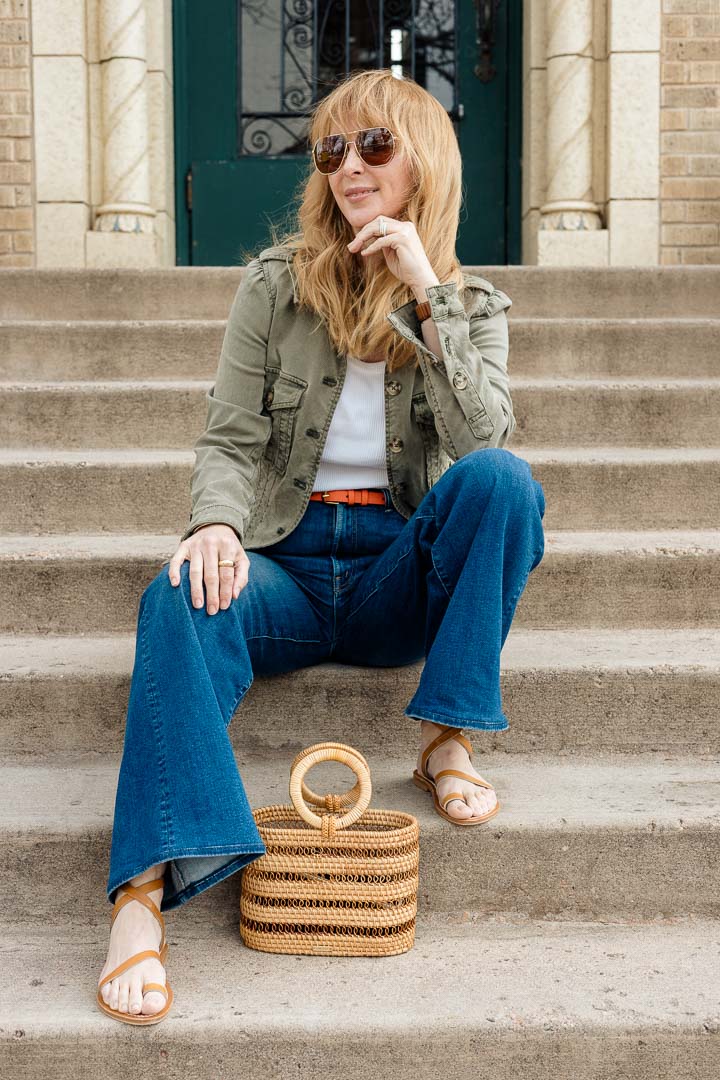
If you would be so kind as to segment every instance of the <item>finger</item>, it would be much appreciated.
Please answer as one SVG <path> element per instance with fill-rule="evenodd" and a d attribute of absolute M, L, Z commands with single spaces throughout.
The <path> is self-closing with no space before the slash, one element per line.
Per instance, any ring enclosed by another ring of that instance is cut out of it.
<path fill-rule="evenodd" d="M 397 249 L 400 243 L 399 238 L 395 235 L 389 235 L 377 238 L 360 252 L 363 256 L 386 247 Z"/>
<path fill-rule="evenodd" d="M 219 604 L 220 608 L 225 609 L 229 606 L 232 598 L 232 594 L 235 572 L 235 566 L 219 566 Z M 221 546 L 219 553 L 219 559 L 233 559 L 233 552 L 230 548 L 230 543 L 224 543 Z"/>
<path fill-rule="evenodd" d="M 234 576 L 233 595 L 236 599 L 248 582 L 250 561 L 245 552 L 242 550 L 236 562 Z"/>
<path fill-rule="evenodd" d="M 189 574 L 191 597 L 194 608 L 201 608 L 203 604 L 203 556 L 199 544 L 193 547 L 190 556 L 190 565 Z"/>
<path fill-rule="evenodd" d="M 401 224 L 394 219 L 387 217 L 386 215 L 379 215 L 362 227 L 348 245 L 348 247 L 355 247 L 358 243 L 370 237 L 375 237 L 381 235 L 382 231 L 380 221 L 380 217 L 382 216 L 386 227 L 386 234 L 390 233 L 391 227 Z"/>
<path fill-rule="evenodd" d="M 174 586 L 178 586 L 180 579 L 180 568 L 182 564 L 188 557 L 189 546 L 185 540 L 179 546 L 176 552 L 171 559 L 168 565 L 168 575 L 171 582 Z"/>
<path fill-rule="evenodd" d="M 220 557 L 217 540 L 209 539 L 204 549 L 204 563 L 203 576 L 205 584 L 207 613 L 211 615 L 215 614 L 219 607 L 219 571 L 218 562 Z"/>

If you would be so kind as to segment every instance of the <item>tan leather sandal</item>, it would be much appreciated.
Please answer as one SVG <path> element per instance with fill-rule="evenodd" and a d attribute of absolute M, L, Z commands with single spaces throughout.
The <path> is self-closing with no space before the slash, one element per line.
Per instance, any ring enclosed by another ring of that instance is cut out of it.
<path fill-rule="evenodd" d="M 152 991 L 158 991 L 166 997 L 166 1003 L 157 1014 L 132 1014 L 111 1008 L 103 999 L 101 993 L 102 987 L 139 962 L 147 958 L 157 958 L 164 966 L 168 947 L 165 937 L 165 921 L 157 905 L 146 894 L 157 889 L 164 884 L 164 878 L 159 878 L 136 887 L 129 884 L 120 887 L 124 895 L 118 891 L 112 915 L 111 928 L 121 908 L 135 899 L 151 911 L 160 924 L 162 931 L 162 937 L 159 950 L 144 950 L 131 956 L 102 979 L 98 985 L 97 1000 L 99 1007 L 108 1015 L 117 1020 L 127 1023 L 139 1025 L 148 1025 L 158 1023 L 166 1017 L 173 1003 L 174 995 L 168 982 L 165 986 L 159 983 L 146 982 L 143 987 L 143 994 Z"/>
<path fill-rule="evenodd" d="M 432 793 L 435 809 L 440 815 L 454 824 L 466 826 L 481 824 L 496 815 L 500 808 L 499 801 L 493 809 L 483 816 L 462 819 L 448 814 L 446 808 L 448 803 L 455 799 L 465 802 L 465 798 L 460 792 L 454 791 L 445 796 L 441 804 L 437 794 L 436 783 L 444 776 L 450 775 L 460 778 L 473 784 L 491 790 L 495 790 L 490 784 L 466 773 L 452 769 L 442 769 L 432 778 L 427 771 L 427 762 L 434 750 L 441 745 L 451 739 L 459 741 L 471 756 L 473 750 L 472 745 L 466 737 L 462 735 L 461 730 L 455 727 L 445 726 L 442 731 L 423 751 L 421 757 L 421 771 L 415 769 L 413 773 L 413 781 L 419 787 Z"/>

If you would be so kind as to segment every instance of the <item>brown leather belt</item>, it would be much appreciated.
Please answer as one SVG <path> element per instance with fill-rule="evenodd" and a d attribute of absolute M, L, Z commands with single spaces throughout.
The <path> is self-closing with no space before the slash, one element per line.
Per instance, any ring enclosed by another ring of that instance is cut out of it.
<path fill-rule="evenodd" d="M 313 492 L 310 497 L 311 501 L 322 501 L 326 503 L 345 503 L 352 505 L 385 504 L 385 492 L 374 489 L 334 489 L 326 492 Z"/>

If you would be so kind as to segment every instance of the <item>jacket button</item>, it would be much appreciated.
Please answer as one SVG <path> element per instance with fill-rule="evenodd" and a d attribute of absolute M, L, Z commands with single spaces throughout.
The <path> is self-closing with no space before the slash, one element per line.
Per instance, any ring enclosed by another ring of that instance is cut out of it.
<path fill-rule="evenodd" d="M 306 431 L 306 435 L 315 438 L 319 438 L 320 434 L 317 430 L 309 427 Z"/>
<path fill-rule="evenodd" d="M 330 376 L 323 376 L 322 382 L 326 385 L 333 386 L 337 385 L 338 380 L 334 377 Z"/>
<path fill-rule="evenodd" d="M 278 535 L 284 533 L 285 529 L 284 527 L 278 527 L 276 531 Z"/>
<path fill-rule="evenodd" d="M 387 383 L 386 388 L 387 393 L 392 396 L 397 395 L 402 389 L 402 384 L 399 382 L 394 380 Z"/>
<path fill-rule="evenodd" d="M 456 388 L 460 389 L 464 389 L 467 385 L 468 380 L 466 375 L 462 372 L 456 372 L 453 377 L 453 384 Z"/>
<path fill-rule="evenodd" d="M 390 449 L 393 453 L 397 453 L 401 452 L 404 446 L 403 440 L 398 437 L 394 437 L 388 444 Z"/>
<path fill-rule="evenodd" d="M 270 405 L 274 398 L 274 391 L 271 387 L 267 392 L 264 397 L 264 403 L 266 407 Z"/>

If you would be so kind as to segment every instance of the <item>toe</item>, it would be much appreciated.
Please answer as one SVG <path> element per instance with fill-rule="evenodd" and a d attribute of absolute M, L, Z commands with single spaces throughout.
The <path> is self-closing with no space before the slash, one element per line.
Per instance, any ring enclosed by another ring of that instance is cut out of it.
<path fill-rule="evenodd" d="M 117 1010 L 118 1006 L 119 984 L 119 980 L 117 979 L 110 982 L 110 993 L 107 1001 L 111 1008 Z"/>
<path fill-rule="evenodd" d="M 483 816 L 491 812 L 497 801 L 493 793 L 485 788 L 481 793 L 476 795 L 474 801 L 474 816 Z"/>
<path fill-rule="evenodd" d="M 120 982 L 118 1001 L 118 1009 L 122 1012 L 128 1012 L 129 995 L 130 987 L 129 982 L 125 980 Z"/>
<path fill-rule="evenodd" d="M 151 990 L 144 995 L 142 1005 L 142 1010 L 143 1014 L 156 1014 L 162 1009 L 166 1002 L 165 996 L 158 991 Z"/>
<path fill-rule="evenodd" d="M 142 991 L 142 981 L 139 977 L 132 980 L 129 998 L 128 1007 L 128 1011 L 133 1014 L 137 1014 L 141 1012 L 143 1002 Z"/>
<path fill-rule="evenodd" d="M 453 816 L 461 819 L 465 819 L 470 817 L 474 814 L 467 802 L 455 799 L 446 804 L 446 812 Z"/>

